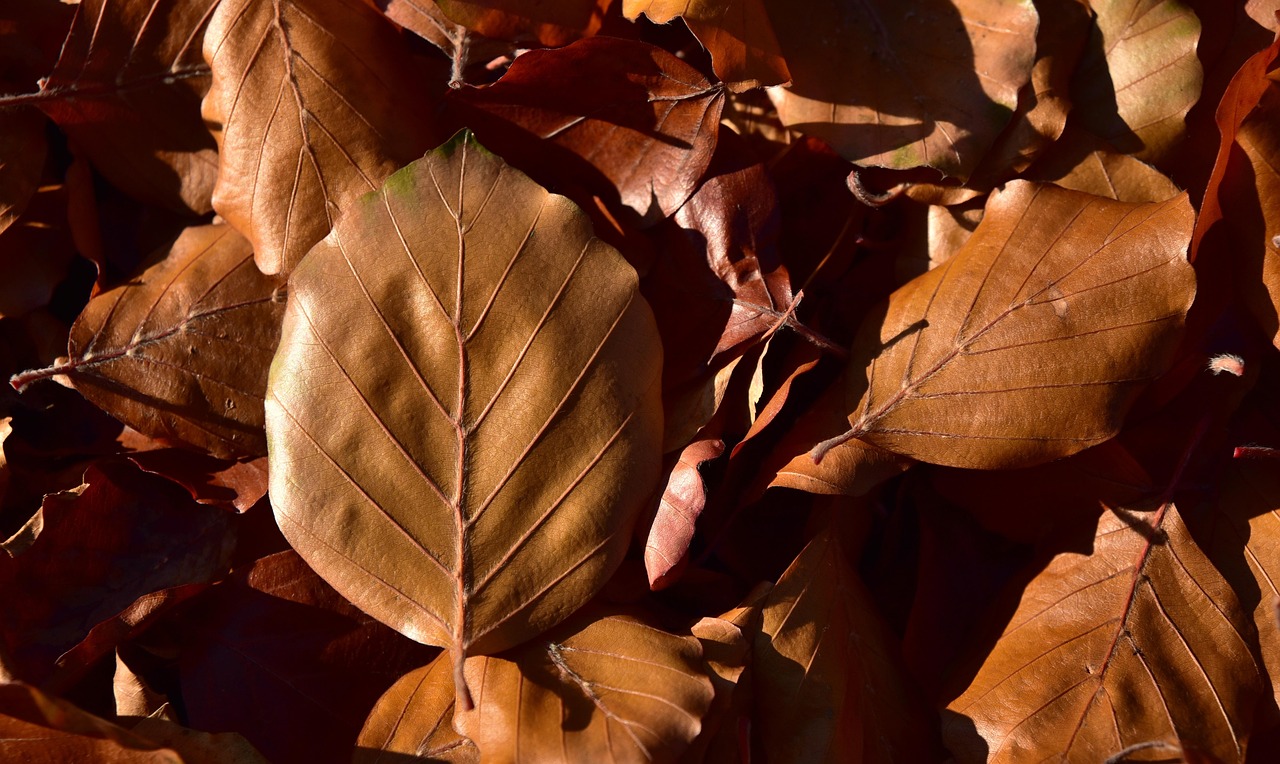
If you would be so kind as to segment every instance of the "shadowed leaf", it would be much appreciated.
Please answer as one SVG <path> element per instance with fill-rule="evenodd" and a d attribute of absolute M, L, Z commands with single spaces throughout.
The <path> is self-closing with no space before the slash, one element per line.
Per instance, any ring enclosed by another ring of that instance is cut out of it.
<path fill-rule="evenodd" d="M 394 764 L 394 758 L 381 756 L 383 752 L 407 754 L 455 764 L 474 764 L 479 761 L 479 752 L 472 742 L 455 731 L 453 725 L 456 692 L 449 655 L 443 653 L 428 665 L 410 672 L 395 683 L 375 704 L 359 736 L 354 764 Z"/>
<path fill-rule="evenodd" d="M 525 0 L 434 0 L 444 14 L 461 26 L 491 38 L 534 43 L 540 46 L 557 47 L 567 45 L 578 38 L 592 35 L 599 29 L 610 0 L 542 0 L 530 3 Z"/>
<path fill-rule="evenodd" d="M 665 24 L 680 16 L 711 55 L 716 75 L 736 92 L 763 86 L 779 85 L 790 81 L 790 74 L 768 15 L 765 0 L 623 0 L 623 14 L 633 20 L 643 13 L 654 22 Z"/>
<path fill-rule="evenodd" d="M 0 759 L 27 764 L 64 764 L 68 762 L 94 762 L 100 764 L 184 764 L 184 760 L 175 752 L 88 713 L 63 700 L 45 694 L 34 687 L 21 684 L 0 684 Z"/>
<path fill-rule="evenodd" d="M 39 184 L 47 150 L 45 135 L 45 118 L 35 109 L 27 107 L 0 111 L 0 234 L 9 228 L 23 212 Z"/>

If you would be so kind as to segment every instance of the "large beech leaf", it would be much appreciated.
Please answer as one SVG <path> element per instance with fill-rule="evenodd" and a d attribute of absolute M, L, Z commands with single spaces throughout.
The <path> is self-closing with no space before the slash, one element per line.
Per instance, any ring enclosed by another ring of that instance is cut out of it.
<path fill-rule="evenodd" d="M 768 762 L 876 762 L 935 761 L 936 734 L 929 731 L 931 715 L 902 666 L 895 640 L 877 614 L 870 595 L 849 564 L 837 534 L 828 528 L 807 544 L 764 601 L 762 630 L 755 636 L 753 663 L 756 710 L 752 720 Z"/>
<path fill-rule="evenodd" d="M 991 469 L 1027 466 L 1071 454 L 1114 436 L 1137 392 L 1168 367 L 1194 294 L 1194 274 L 1185 257 L 1194 217 L 1185 195 L 1159 204 L 1129 204 L 1018 180 L 990 197 L 983 221 L 961 251 L 939 267 L 911 281 L 891 295 L 884 319 L 866 322 L 851 364 L 847 402 L 852 435 L 914 459 L 950 466 Z"/>
<path fill-rule="evenodd" d="M 657 764 L 674 761 L 697 735 L 714 695 L 712 683 L 702 668 L 702 646 L 696 638 L 663 631 L 630 614 L 616 614 L 594 617 L 589 614 L 567 623 L 555 632 L 501 656 L 475 656 L 466 662 L 466 677 L 474 688 L 476 707 L 468 712 L 454 714 L 457 730 L 475 742 L 486 762 L 641 762 Z"/>
<path fill-rule="evenodd" d="M 395 754 L 399 753 L 459 764 L 473 764 L 479 761 L 479 752 L 473 743 L 452 728 L 456 695 L 449 655 L 443 653 L 427 665 L 408 673 L 387 690 L 374 706 L 359 736 L 354 764 L 374 764 L 395 761 L 395 756 L 382 757 L 382 753 Z"/>
<path fill-rule="evenodd" d="M 693 192 L 712 158 L 726 91 L 666 50 L 641 42 L 607 38 L 588 38 L 558 50 L 531 51 L 519 57 L 499 82 L 485 88 L 459 90 L 456 96 L 479 112 L 467 116 L 485 142 L 507 155 L 521 155 L 537 178 L 583 174 L 579 166 L 603 176 L 605 183 L 589 177 L 583 182 L 601 194 L 612 194 L 649 224 L 676 212 Z"/>
<path fill-rule="evenodd" d="M 808 4 L 802 14 L 780 0 L 768 0 L 770 14 L 792 77 L 792 87 L 770 91 L 784 125 L 826 140 L 843 156 L 854 163 L 903 169 L 925 165 L 962 179 L 968 176 L 1012 116 L 1020 89 L 1029 82 L 1036 51 L 1037 14 L 1029 0 L 969 0 L 955 4 L 947 0 L 930 0 L 906 4 L 883 0 L 826 0 Z"/>
<path fill-rule="evenodd" d="M 284 308 L 281 279 L 265 276 L 255 268 L 249 243 L 226 224 L 187 228 L 160 262 L 147 269 L 138 280 L 110 290 L 92 300 L 72 327 L 67 358 L 50 369 L 15 378 L 16 386 L 47 372 L 65 375 L 89 400 L 141 432 L 157 438 L 184 443 L 221 458 L 266 454 L 263 413 L 266 378 Z"/>
<path fill-rule="evenodd" d="M 233 0 L 220 3 L 204 39 L 204 54 L 213 71 L 213 81 L 203 106 L 204 117 L 215 124 L 221 160 L 212 204 L 217 212 L 252 241 L 258 266 L 266 273 L 288 272 L 308 250 L 328 233 L 336 212 L 361 195 L 376 188 L 395 169 L 419 155 L 438 140 L 431 126 L 428 82 L 389 21 L 362 0 Z"/>
<path fill-rule="evenodd" d="M 201 121 L 200 100 L 209 84 L 210 70 L 201 57 L 200 43 L 216 0 L 84 0 L 78 4 L 72 27 L 53 72 L 41 83 L 38 104 L 88 156 L 95 166 L 117 186 L 145 201 L 197 213 L 209 212 L 217 167 L 216 145 Z"/>
<path fill-rule="evenodd" d="M 394 175 L 380 191 L 362 198 L 293 273 L 280 350 L 272 366 L 267 408 L 272 504 L 286 537 L 321 575 L 361 608 L 415 640 L 451 648 L 458 672 L 465 654 L 505 650 L 551 627 L 585 603 L 620 563 L 635 520 L 659 473 L 662 416 L 659 398 L 661 351 L 651 313 L 637 290 L 635 273 L 615 251 L 592 236 L 587 217 L 567 199 L 548 193 L 463 134 Z"/>
<path fill-rule="evenodd" d="M 667 23 L 680 16 L 711 55 L 716 75 L 738 93 L 754 87 L 784 84 L 790 80 L 790 75 L 766 9 L 765 0 L 623 0 L 623 14 L 634 21 L 641 13 L 657 23 Z"/>
<path fill-rule="evenodd" d="M 1026 588 L 1015 613 L 964 693 L 950 704 L 943 727 L 948 746 L 961 762 L 1011 762 L 1043 759 L 1043 752 L 1056 751 L 1064 761 L 1103 761 L 1139 744 L 1189 745 L 1225 763 L 1241 761 L 1261 683 L 1250 645 L 1255 637 L 1249 613 L 1188 532 L 1176 506 L 1166 501 L 1152 511 L 1111 510 L 1101 515 L 1090 552 L 1061 552 Z"/>
<path fill-rule="evenodd" d="M 1119 149 L 1147 162 L 1166 160 L 1185 132 L 1185 115 L 1199 98 L 1204 71 L 1195 52 L 1201 31 L 1200 22 L 1192 8 L 1180 0 L 1093 0 L 1090 4 L 1096 15 L 1094 40 L 1081 61 L 1072 91 L 1076 114 L 1090 131 L 1108 140 Z"/>

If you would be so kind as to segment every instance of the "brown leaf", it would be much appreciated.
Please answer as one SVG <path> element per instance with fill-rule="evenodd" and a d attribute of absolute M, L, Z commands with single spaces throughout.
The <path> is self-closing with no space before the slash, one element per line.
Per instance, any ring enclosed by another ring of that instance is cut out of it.
<path fill-rule="evenodd" d="M 38 110 L 29 107 L 0 110 L 0 234 L 9 228 L 22 214 L 38 186 L 44 166 L 47 147 L 45 136 L 45 119 Z"/>
<path fill-rule="evenodd" d="M 13 378 L 18 390 L 35 379 L 61 374 L 89 400 L 146 435 L 189 445 L 219 458 L 263 455 L 266 451 L 262 409 L 267 373 L 283 309 L 281 280 L 264 276 L 255 269 L 249 243 L 226 224 L 187 228 L 161 261 L 144 271 L 138 280 L 101 294 L 89 303 L 72 328 L 67 359 L 53 367 Z"/>
<path fill-rule="evenodd" d="M 660 630 L 631 615 L 616 614 L 599 617 L 581 616 L 551 634 L 501 656 L 478 656 L 468 659 L 465 673 L 475 692 L 476 709 L 455 715 L 457 730 L 475 741 L 486 762 L 544 761 L 549 762 L 674 762 L 700 730 L 701 720 L 714 698 L 711 681 L 702 671 L 702 649 L 697 639 Z"/>
<path fill-rule="evenodd" d="M 0 282 L 0 319 L 19 316 L 49 303 L 56 287 L 66 276 L 76 252 L 67 228 L 67 195 L 65 187 L 60 185 L 47 185 L 39 188 L 30 199 L 23 214 L 10 226 L 0 231 L 0 270 L 4 275 Z"/>
<path fill-rule="evenodd" d="M 755 639 L 753 664 L 756 704 L 753 726 L 768 762 L 922 762 L 938 760 L 931 716 L 902 668 L 896 641 L 877 615 L 869 594 L 850 566 L 835 533 L 828 529 L 810 541 L 764 600 L 762 630 Z"/>
<path fill-rule="evenodd" d="M 1096 0 L 1090 3 L 1096 15 L 1096 28 L 1075 77 L 1071 94 L 1082 126 L 1140 160 L 1158 164 L 1168 158 L 1185 133 L 1185 116 L 1199 97 L 1204 72 L 1195 51 L 1202 27 L 1194 11 L 1180 0 Z"/>
<path fill-rule="evenodd" d="M 215 144 L 201 122 L 199 103 L 209 82 L 209 69 L 202 60 L 199 44 L 216 0 L 81 0 L 55 69 L 42 83 L 37 102 L 112 183 L 139 199 L 180 211 L 208 213 L 217 167 Z"/>
<path fill-rule="evenodd" d="M 1081 129 L 1069 128 L 1053 148 L 1023 175 L 1029 180 L 1051 182 L 1065 188 L 1125 202 L 1162 202 L 1177 196 L 1181 191 L 1172 180 L 1157 169 L 1133 156 L 1115 151 L 1105 142 Z"/>
<path fill-rule="evenodd" d="M 559 0 L 532 3 L 521 0 L 434 0 L 442 12 L 456 23 L 487 37 L 522 42 L 533 42 L 540 46 L 559 47 L 567 45 L 580 37 L 592 36 L 600 27 L 610 0 Z"/>
<path fill-rule="evenodd" d="M 457 98 L 475 110 L 467 115 L 481 137 L 504 156 L 520 156 L 535 178 L 581 177 L 599 193 L 612 195 L 650 224 L 674 213 L 690 197 L 712 158 L 725 89 L 710 82 L 694 68 L 662 49 L 642 42 L 609 38 L 588 38 L 558 50 L 535 50 L 519 56 L 499 82 L 485 88 L 456 91 Z"/>
<path fill-rule="evenodd" d="M 177 626 L 180 637 L 179 677 L 187 723 L 196 729 L 237 731 L 271 762 L 349 762 L 360 726 L 376 699 L 404 673 L 432 658 L 432 651 L 406 639 L 360 612 L 320 579 L 293 551 L 265 556 L 194 602 Z"/>
<path fill-rule="evenodd" d="M 681 761 L 689 762 L 739 764 L 748 757 L 749 737 L 742 732 L 749 729 L 752 703 L 750 666 L 753 646 L 762 624 L 761 606 L 773 585 L 764 581 L 748 594 L 742 604 L 716 617 L 704 617 L 690 628 L 702 644 L 705 661 L 715 692 L 712 704 L 703 719 L 702 728 Z"/>
<path fill-rule="evenodd" d="M 656 23 L 665 24 L 680 16 L 711 55 L 716 75 L 738 93 L 754 88 L 788 83 L 791 78 L 766 8 L 766 0 L 623 0 L 622 11 L 627 18 L 634 20 L 643 14 Z"/>
<path fill-rule="evenodd" d="M 367 719 L 358 739 L 354 764 L 375 764 L 395 757 L 382 757 L 382 753 L 399 753 L 457 764 L 475 764 L 480 761 L 478 749 L 471 741 L 454 730 L 453 725 L 456 691 L 454 685 L 450 656 L 443 653 L 428 665 L 410 672 L 400 679 L 380 698 Z"/>
<path fill-rule="evenodd" d="M 377 4 L 390 19 L 432 43 L 454 62 L 450 84 L 455 87 L 465 83 L 467 69 L 474 64 L 485 64 L 501 57 L 514 58 L 518 46 L 510 41 L 492 39 L 471 31 L 448 18 L 433 0 L 376 0 Z"/>
<path fill-rule="evenodd" d="M 221 156 L 213 208 L 252 242 L 258 267 L 267 274 L 288 273 L 311 247 L 328 233 L 336 214 L 437 141 L 430 111 L 431 83 L 397 37 L 395 27 L 363 0 L 230 0 L 219 4 L 204 40 L 204 55 L 213 71 L 213 82 L 203 105 L 204 118 L 214 124 Z"/>
<path fill-rule="evenodd" d="M 1182 744 L 1209 752 L 1223 762 L 1241 762 L 1261 684 L 1250 646 L 1255 638 L 1251 621 L 1229 586 L 1193 540 L 1172 501 L 1151 509 L 1106 511 L 1098 523 L 1091 551 L 1061 553 L 1026 587 L 1017 610 L 965 693 L 949 704 L 943 728 L 948 746 L 961 762 L 1024 761 L 1028 752 L 1056 751 L 1066 760 L 1103 760 L 1138 744 Z"/>
<path fill-rule="evenodd" d="M 690 545 L 694 536 L 697 518 L 707 503 L 707 489 L 697 469 L 703 464 L 724 454 L 725 442 L 717 438 L 695 440 L 681 451 L 678 459 L 668 473 L 657 511 L 647 537 L 644 554 L 645 566 L 651 589 L 658 590 L 664 588 L 679 577 L 685 566 Z"/>
<path fill-rule="evenodd" d="M 587 218 L 565 198 L 550 194 L 485 150 L 466 132 L 391 177 L 380 192 L 363 197 L 293 274 L 281 345 L 272 369 L 267 406 L 272 503 L 285 536 L 323 576 L 361 608 L 415 640 L 451 648 L 459 673 L 464 655 L 507 649 L 551 627 L 589 600 L 621 561 L 633 525 L 658 476 L 661 443 L 660 346 L 649 308 L 637 293 L 635 273 L 615 251 L 592 237 Z"/>
<path fill-rule="evenodd" d="M 1236 136 L 1237 144 L 1248 158 L 1253 173 L 1244 172 L 1229 181 L 1230 187 L 1223 190 L 1223 199 L 1236 214 L 1229 219 L 1239 248 L 1231 254 L 1237 268 L 1239 288 L 1253 315 L 1276 347 L 1280 347 L 1280 210 L 1275 209 L 1280 197 L 1280 171 L 1276 168 L 1280 157 L 1280 132 L 1275 124 L 1280 115 L 1280 88 L 1273 81 L 1262 94 L 1256 107 L 1241 124 Z"/>
<path fill-rule="evenodd" d="M 0 758 L 25 764 L 64 764 L 68 762 L 92 762 L 104 764 L 184 764 L 184 760 L 174 751 L 160 746 L 92 715 L 63 700 L 46 695 L 33 687 L 17 683 L 0 685 Z"/>
<path fill-rule="evenodd" d="M 141 720 L 131 728 L 132 732 L 154 743 L 168 747 L 180 755 L 184 764 L 270 764 L 250 743 L 237 733 L 213 733 L 191 729 L 162 718 L 147 718 Z"/>
<path fill-rule="evenodd" d="M 912 281 L 892 294 L 882 321 L 874 317 L 864 324 L 851 364 L 847 401 L 852 432 L 816 448 L 815 454 L 851 436 L 919 460 L 950 466 L 991 469 L 1029 466 L 1073 453 L 1114 436 L 1136 394 L 1170 365 L 1184 318 L 1194 296 L 1194 273 L 1184 257 L 1194 217 L 1185 195 L 1161 204 L 1127 204 L 1019 180 L 992 194 L 982 223 L 962 251 L 941 266 Z"/>
<path fill-rule="evenodd" d="M 793 80 L 790 88 L 771 91 L 784 125 L 826 140 L 845 158 L 859 164 L 905 169 L 922 166 L 934 167 L 949 176 L 966 179 L 1010 119 L 1021 88 L 1029 81 L 1036 51 L 1035 38 L 1038 16 L 1031 3 L 994 0 L 968 0 L 957 6 L 942 0 L 904 4 L 886 1 L 821 0 L 798 13 L 778 0 L 768 0 L 772 20 Z M 875 76 L 850 76 L 849 72 L 875 72 Z"/>

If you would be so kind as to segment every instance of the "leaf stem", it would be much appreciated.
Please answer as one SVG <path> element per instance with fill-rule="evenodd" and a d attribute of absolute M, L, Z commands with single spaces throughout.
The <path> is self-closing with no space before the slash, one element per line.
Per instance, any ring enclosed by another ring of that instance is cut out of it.
<path fill-rule="evenodd" d="M 74 369 L 78 364 L 71 362 L 57 363 L 47 367 L 25 371 L 11 376 L 9 380 L 10 385 L 21 394 L 32 383 L 45 379 L 50 379 Z"/>

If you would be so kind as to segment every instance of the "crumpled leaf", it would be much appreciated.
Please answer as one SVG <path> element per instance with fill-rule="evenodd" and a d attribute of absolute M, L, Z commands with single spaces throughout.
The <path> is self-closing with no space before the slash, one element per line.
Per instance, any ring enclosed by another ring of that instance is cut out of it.
<path fill-rule="evenodd" d="M 752 727 L 769 762 L 862 762 L 935 761 L 936 733 L 931 734 L 932 716 L 902 668 L 895 639 L 880 620 L 869 594 L 849 565 L 837 535 L 829 528 L 810 541 L 764 600 L 762 629 L 755 638 L 753 664 L 756 706 Z"/>
<path fill-rule="evenodd" d="M 713 155 L 725 90 L 667 51 L 642 42 L 608 38 L 588 38 L 558 50 L 535 50 L 519 56 L 499 82 L 481 89 L 463 89 L 453 95 L 472 108 L 465 117 L 487 144 L 506 156 L 520 156 L 534 178 L 577 178 L 600 194 L 612 195 L 649 225 L 676 212 L 694 191 Z"/>
<path fill-rule="evenodd" d="M 1193 9 L 1180 0 L 1090 0 L 1097 21 L 1094 37 L 1079 65 L 1072 89 L 1073 111 L 1081 120 L 1080 124 L 1094 134 L 1111 142 L 1116 148 L 1143 161 L 1157 164 L 1168 158 L 1185 133 L 1185 116 L 1199 97 L 1204 72 L 1195 52 L 1202 27 Z"/>
<path fill-rule="evenodd" d="M 199 44 L 217 0 L 81 0 L 57 64 L 41 85 L 39 107 L 62 128 L 111 182 L 137 198 L 182 212 L 205 213 L 211 209 L 210 199 L 217 170 L 215 143 L 202 123 L 199 104 L 209 83 L 210 68 L 202 60 Z"/>
<path fill-rule="evenodd" d="M 466 132 L 391 177 L 380 192 L 363 197 L 293 274 L 279 354 L 272 365 L 267 407 L 272 505 L 284 534 L 318 572 L 362 609 L 413 639 L 451 649 L 459 673 L 464 655 L 508 649 L 558 623 L 588 600 L 619 565 L 638 514 L 658 477 L 662 429 L 659 339 L 633 271 L 616 252 L 592 236 L 587 218 L 565 198 L 550 194 L 491 154 Z M 466 708 L 465 686 L 459 683 L 459 706 Z"/>
<path fill-rule="evenodd" d="M 466 677 L 474 689 L 476 708 L 455 715 L 455 728 L 475 742 L 486 762 L 509 763 L 528 761 L 559 762 L 674 762 L 700 730 L 702 718 L 713 700 L 712 682 L 702 671 L 702 648 L 697 638 L 669 633 L 626 613 L 596 617 L 589 614 L 575 619 L 554 632 L 503 655 L 470 657 L 466 664 Z"/>
<path fill-rule="evenodd" d="M 710 52 L 716 75 L 736 93 L 759 87 L 785 84 L 791 79 L 769 16 L 765 0 L 623 0 L 622 11 L 627 18 L 634 20 L 643 14 L 656 23 L 665 24 L 678 17 L 682 18 L 704 47 Z"/>
<path fill-rule="evenodd" d="M 284 310 L 281 279 L 264 276 L 253 266 L 253 253 L 246 240 L 225 224 L 187 228 L 173 244 L 165 258 L 149 268 L 136 280 L 104 293 L 92 300 L 72 327 L 67 358 L 49 369 L 16 376 L 13 383 L 18 389 L 43 376 L 64 375 L 87 399 L 146 435 L 189 445 L 221 459 L 266 454 L 262 405 L 270 359 L 275 350 L 279 322 Z"/>
<path fill-rule="evenodd" d="M 851 432 L 815 448 L 815 455 L 852 436 L 921 461 L 950 466 L 991 469 L 1029 466 L 1073 453 L 1114 436 L 1137 392 L 1171 364 L 1185 314 L 1194 298 L 1194 274 L 1185 257 L 1194 217 L 1185 195 L 1160 204 L 1127 204 L 1018 180 L 991 195 L 982 224 L 959 254 L 893 293 L 884 314 L 865 323 L 850 366 L 847 399 Z"/>
<path fill-rule="evenodd" d="M 707 489 L 698 470 L 701 465 L 722 455 L 725 449 L 725 442 L 718 438 L 698 438 L 683 449 L 669 471 L 657 511 L 647 537 L 644 554 L 646 570 L 651 588 L 655 590 L 661 589 L 673 582 L 683 572 L 689 548 L 695 534 L 697 518 L 707 503 Z"/>
<path fill-rule="evenodd" d="M 337 213 L 439 140 L 432 125 L 430 79 L 404 47 L 392 24 L 363 0 L 229 0 L 219 3 L 204 40 L 204 53 L 214 77 L 202 107 L 205 119 L 213 124 L 221 157 L 212 207 L 252 242 L 258 267 L 266 274 L 288 273 L 310 248 L 327 234 Z"/>
<path fill-rule="evenodd" d="M 927 165 L 962 180 L 968 177 L 1012 115 L 1021 88 L 1029 81 L 1036 51 L 1037 13 L 1029 0 L 968 0 L 958 5 L 942 0 L 906 4 L 887 1 L 824 0 L 807 5 L 803 14 L 777 0 L 768 0 L 776 31 L 792 76 L 792 87 L 770 90 L 784 125 L 825 140 L 845 158 L 857 164 L 905 169 Z"/>
<path fill-rule="evenodd" d="M 104 764 L 184 764 L 184 760 L 175 752 L 92 715 L 63 700 L 49 696 L 28 684 L 0 684 L 0 758 L 25 764 L 64 764 L 68 762 L 92 762 Z"/>
<path fill-rule="evenodd" d="M 382 757 L 382 752 L 406 754 L 454 764 L 475 764 L 480 761 L 478 749 L 471 741 L 454 730 L 453 723 L 456 693 L 449 655 L 443 653 L 427 665 L 410 672 L 396 682 L 375 704 L 359 736 L 354 764 L 377 764 L 393 757 Z"/>
<path fill-rule="evenodd" d="M 610 0 L 542 0 L 532 3 L 521 0 L 433 0 L 444 14 L 461 26 L 491 38 L 533 43 L 551 48 L 564 46 L 579 38 L 593 35 L 600 27 Z"/>
<path fill-rule="evenodd" d="M 948 746 L 960 762 L 1022 762 L 1029 751 L 1056 751 L 1066 760 L 1103 761 L 1139 743 L 1191 746 L 1227 762 L 1241 762 L 1253 713 L 1262 685 L 1250 647 L 1255 637 L 1252 622 L 1229 586 L 1190 535 L 1175 504 L 1166 501 L 1155 508 L 1107 511 L 1098 522 L 1091 550 L 1059 553 L 1024 590 L 1018 608 L 964 693 L 949 704 L 942 728 Z"/>

